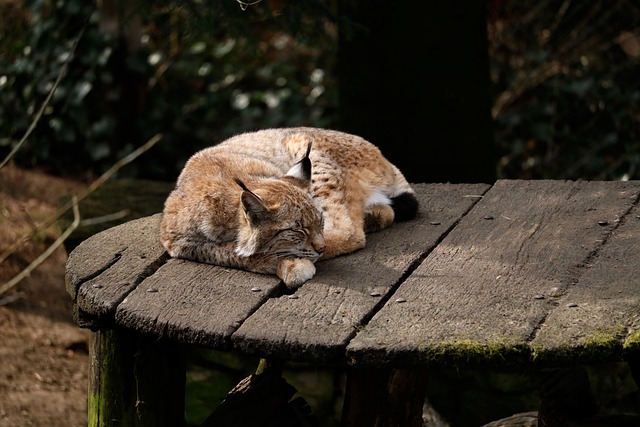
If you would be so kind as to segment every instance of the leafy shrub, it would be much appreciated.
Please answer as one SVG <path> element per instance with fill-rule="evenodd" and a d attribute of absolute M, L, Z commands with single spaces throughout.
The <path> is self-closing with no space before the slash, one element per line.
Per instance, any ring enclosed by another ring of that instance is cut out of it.
<path fill-rule="evenodd" d="M 104 31 L 105 9 L 97 11 L 91 2 L 76 1 L 28 0 L 23 6 L 13 0 L 0 0 L 0 52 L 0 154 L 7 151 L 24 133 L 70 54 L 75 38 L 87 24 L 64 77 L 35 132 L 17 160 L 23 164 L 47 167 L 61 173 L 99 172 L 158 132 L 164 139 L 142 161 L 128 166 L 120 175 L 172 180 L 191 153 L 241 131 L 265 127 L 301 125 L 330 126 L 335 124 L 337 87 L 332 69 L 336 48 L 335 19 L 323 0 L 302 0 L 298 2 L 258 2 L 242 10 L 236 0 L 209 2 L 177 0 L 148 2 L 122 2 L 106 0 L 101 3 L 127 5 L 121 25 L 126 31 Z M 490 3 L 489 39 L 494 94 L 495 139 L 502 157 L 498 165 L 499 176 L 511 178 L 640 179 L 640 80 L 636 79 L 640 58 L 640 6 L 635 2 L 528 0 L 521 2 L 495 0 Z"/>
<path fill-rule="evenodd" d="M 609 179 L 640 179 L 640 81 L 637 77 L 640 63 L 640 5 L 634 2 L 609 2 L 605 1 L 573 2 L 555 0 L 537 1 L 528 0 L 523 2 L 498 1 L 489 24 L 492 76 L 497 93 L 493 112 L 496 120 L 496 140 L 502 153 L 499 172 L 502 177 L 518 178 Z"/>
<path fill-rule="evenodd" d="M 173 180 L 186 159 L 196 150 L 239 132 L 266 127 L 302 125 L 327 126 L 332 120 L 335 95 L 330 77 L 332 43 L 325 18 L 309 20 L 297 9 L 278 14 L 264 5 L 243 12 L 234 0 L 205 5 L 201 2 L 155 2 L 151 5 L 131 3 L 121 24 L 132 31 L 125 33 L 103 31 L 106 12 L 83 0 L 56 1 L 39 0 L 27 3 L 32 30 L 14 41 L 13 55 L 2 58 L 0 77 L 0 134 L 4 136 L 0 143 L 6 150 L 22 136 L 71 52 L 74 41 L 87 23 L 67 71 L 30 140 L 28 148 L 20 151 L 18 159 L 23 164 L 45 166 L 61 173 L 101 172 L 156 133 L 163 133 L 163 139 L 142 161 L 127 167 L 121 175 Z M 307 47 L 310 42 L 325 49 Z M 321 3 L 310 0 L 306 4 Z"/>

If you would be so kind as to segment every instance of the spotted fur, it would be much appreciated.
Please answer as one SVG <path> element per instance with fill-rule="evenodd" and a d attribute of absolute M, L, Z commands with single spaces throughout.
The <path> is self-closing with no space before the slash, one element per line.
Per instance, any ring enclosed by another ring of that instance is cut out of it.
<path fill-rule="evenodd" d="M 365 246 L 365 233 L 387 228 L 395 220 L 406 220 L 415 217 L 418 207 L 413 191 L 399 170 L 384 158 L 377 148 L 360 137 L 335 131 L 310 128 L 267 129 L 239 135 L 197 153 L 188 161 L 178 179 L 176 187 L 166 201 L 161 226 L 161 241 L 171 256 L 263 273 L 276 274 L 289 286 L 298 286 L 315 275 L 314 261 L 352 252 Z"/>

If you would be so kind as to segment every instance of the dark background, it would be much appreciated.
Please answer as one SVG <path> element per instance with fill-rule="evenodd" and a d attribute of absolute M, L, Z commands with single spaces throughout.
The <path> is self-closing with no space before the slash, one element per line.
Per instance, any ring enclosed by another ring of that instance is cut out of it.
<path fill-rule="evenodd" d="M 85 28 L 64 76 L 30 138 L 14 159 L 21 165 L 64 175 L 98 174 L 158 132 L 164 137 L 145 157 L 121 170 L 118 175 L 172 181 L 191 153 L 239 132 L 268 127 L 307 125 L 334 128 L 360 134 L 374 143 L 415 182 L 493 182 L 496 178 L 633 179 L 640 178 L 640 78 L 640 4 L 632 1 L 550 1 L 418 2 L 304 0 L 295 2 L 264 0 L 243 8 L 238 1 L 203 2 L 187 1 L 123 2 L 104 0 L 98 5 L 80 0 L 19 2 L 4 0 L 0 2 L 0 151 L 4 156 L 24 134 L 72 50 L 73 42 Z"/>
<path fill-rule="evenodd" d="M 362 135 L 374 143 L 414 182 L 493 182 L 496 178 L 551 179 L 640 179 L 640 4 L 634 1 L 494 0 L 483 2 L 399 2 L 372 0 L 263 0 L 242 9 L 237 1 L 100 1 L 0 0 L 0 161 L 26 132 L 66 64 L 66 71 L 29 138 L 13 159 L 17 165 L 67 177 L 94 178 L 157 133 L 164 135 L 159 143 L 137 160 L 119 170 L 118 177 L 135 177 L 173 182 L 187 158 L 197 150 L 243 131 L 272 127 L 305 125 L 334 128 Z M 537 407 L 537 385 L 533 373 L 494 372 L 453 368 L 430 371 L 428 398 L 451 425 L 475 425 Z M 243 375 L 255 368 L 255 360 L 228 361 L 230 354 L 204 354 L 192 365 L 213 367 L 205 380 L 188 378 L 188 419 L 200 421 Z M 637 410 L 638 390 L 629 380 L 626 364 L 590 367 L 593 383 L 604 403 L 621 411 Z M 317 394 L 316 413 L 332 416 L 343 379 L 339 372 L 313 372 L 315 380 L 307 389 L 299 380 L 309 373 L 307 367 L 295 367 L 289 379 L 309 401 Z M 139 189 L 149 194 L 150 184 Z"/>

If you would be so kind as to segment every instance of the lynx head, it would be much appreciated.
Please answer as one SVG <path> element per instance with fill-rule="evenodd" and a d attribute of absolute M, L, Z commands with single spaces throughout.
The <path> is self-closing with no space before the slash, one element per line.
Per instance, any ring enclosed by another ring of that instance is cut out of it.
<path fill-rule="evenodd" d="M 322 216 L 309 194 L 311 167 L 307 152 L 305 158 L 295 164 L 285 176 L 279 179 L 269 180 L 256 184 L 256 188 L 248 189 L 241 181 L 237 180 L 238 185 L 242 188 L 239 218 L 240 225 L 236 253 L 241 256 L 250 256 L 254 254 L 273 254 L 276 258 L 285 257 L 307 258 L 315 261 L 322 254 L 325 244 L 322 232 L 323 228 Z"/>

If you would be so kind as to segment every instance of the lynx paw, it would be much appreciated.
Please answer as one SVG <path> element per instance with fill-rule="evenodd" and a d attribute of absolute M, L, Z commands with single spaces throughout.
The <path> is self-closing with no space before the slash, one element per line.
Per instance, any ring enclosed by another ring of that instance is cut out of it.
<path fill-rule="evenodd" d="M 365 210 L 364 225 L 364 229 L 365 233 L 370 233 L 382 230 L 388 227 L 393 223 L 394 217 L 394 211 L 389 205 L 383 204 L 377 204 L 369 207 Z"/>
<path fill-rule="evenodd" d="M 299 258 L 282 259 L 278 264 L 277 273 L 278 277 L 280 277 L 288 288 L 295 288 L 301 285 L 315 275 L 316 269 L 313 263 L 309 259 Z"/>

